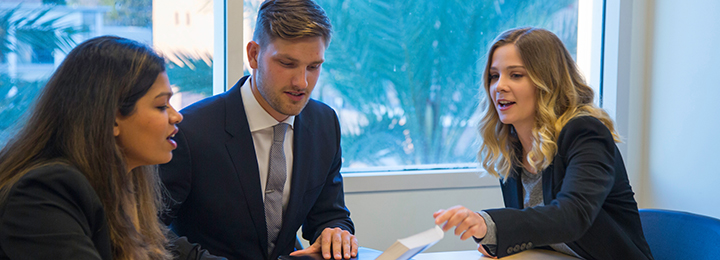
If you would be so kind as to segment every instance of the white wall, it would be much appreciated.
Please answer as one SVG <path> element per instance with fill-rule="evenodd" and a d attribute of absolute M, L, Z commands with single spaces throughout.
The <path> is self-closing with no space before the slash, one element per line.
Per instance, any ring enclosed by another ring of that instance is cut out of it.
<path fill-rule="evenodd" d="M 456 205 L 462 205 L 474 210 L 503 207 L 502 196 L 499 186 L 494 187 L 449 189 L 438 189 L 411 191 L 356 193 L 350 193 L 345 196 L 346 203 L 352 213 L 351 217 L 355 224 L 357 237 L 361 246 L 380 250 L 384 250 L 397 240 L 429 229 L 434 226 L 433 212 Z M 445 237 L 435 245 L 430 248 L 428 252 L 442 251 L 475 250 L 478 245 L 471 239 L 463 241 L 453 234 L 454 229 L 445 233 Z"/>
<path fill-rule="evenodd" d="M 447 170 L 445 174 L 431 171 L 382 173 L 356 173 L 344 175 L 345 201 L 355 225 L 356 233 L 360 246 L 380 250 L 384 250 L 397 240 L 429 229 L 434 226 L 433 212 L 457 205 L 461 205 L 474 210 L 504 207 L 498 179 L 488 175 L 482 176 L 474 170 L 460 169 L 458 170 Z M 430 248 L 426 252 L 468 250 L 476 250 L 477 244 L 472 240 L 461 241 L 450 229 L 442 240 Z M 308 241 L 301 239 L 304 245 L 308 247 Z"/>
<path fill-rule="evenodd" d="M 720 138 L 718 138 L 720 127 L 720 80 L 716 77 L 720 56 L 720 1 L 710 0 L 682 1 L 678 0 L 648 0 L 647 8 L 652 14 L 648 16 L 648 46 L 651 50 L 646 60 L 647 74 L 645 79 L 649 87 L 645 94 L 649 97 L 647 135 L 648 174 L 645 206 L 693 212 L 720 218 L 720 173 L 716 163 L 720 157 Z M 643 52 L 642 48 L 632 51 Z"/>

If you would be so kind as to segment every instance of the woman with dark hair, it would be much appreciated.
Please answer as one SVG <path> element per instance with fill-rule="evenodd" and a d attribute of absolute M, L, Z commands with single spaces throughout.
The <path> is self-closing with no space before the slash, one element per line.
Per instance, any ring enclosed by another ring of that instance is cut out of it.
<path fill-rule="evenodd" d="M 149 259 L 194 258 L 203 256 L 204 252 L 182 239 L 166 240 L 167 229 L 159 222 L 157 215 L 161 206 L 159 178 L 154 165 L 169 162 L 176 145 L 172 138 L 182 117 L 169 103 L 172 92 L 165 69 L 164 60 L 148 47 L 128 39 L 106 36 L 87 40 L 72 50 L 52 76 L 40 95 L 28 121 L 0 152 L 0 259 Z"/>
<path fill-rule="evenodd" d="M 546 30 L 535 28 L 520 28 L 507 31 L 497 37 L 489 51 L 484 73 L 485 113 L 480 124 L 482 143 L 478 157 L 488 173 L 501 179 L 501 186 L 506 208 L 474 212 L 460 205 L 434 213 L 436 224 L 444 224 L 444 231 L 456 226 L 455 233 L 464 240 L 473 236 L 479 244 L 478 250 L 486 255 L 501 257 L 537 247 L 555 250 L 575 257 L 587 259 L 653 259 L 644 237 L 637 207 L 620 152 L 615 144 L 619 139 L 610 117 L 604 111 L 593 104 L 593 90 L 586 84 L 570 54 L 557 36 Z"/>

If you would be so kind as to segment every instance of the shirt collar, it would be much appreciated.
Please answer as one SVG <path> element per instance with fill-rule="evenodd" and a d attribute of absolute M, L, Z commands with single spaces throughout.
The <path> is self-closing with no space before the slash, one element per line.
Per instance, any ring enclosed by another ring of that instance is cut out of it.
<path fill-rule="evenodd" d="M 251 88 L 251 77 L 249 77 L 242 86 L 241 89 L 241 95 L 245 111 L 250 130 L 252 132 L 272 127 L 280 123 L 275 119 L 263 108 L 261 106 L 253 94 Z M 295 116 L 290 116 L 285 120 L 283 122 L 289 125 L 291 129 L 294 129 L 294 122 Z"/>

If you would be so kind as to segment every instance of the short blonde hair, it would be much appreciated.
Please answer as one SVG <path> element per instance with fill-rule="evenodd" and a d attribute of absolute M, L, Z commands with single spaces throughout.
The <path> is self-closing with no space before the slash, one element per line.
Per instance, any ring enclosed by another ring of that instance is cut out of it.
<path fill-rule="evenodd" d="M 549 166 L 557 152 L 557 139 L 562 129 L 568 121 L 579 116 L 592 116 L 597 118 L 612 132 L 616 142 L 620 142 L 612 121 L 606 112 L 593 104 L 594 91 L 586 84 L 570 54 L 560 39 L 550 31 L 537 28 L 518 28 L 505 31 L 496 38 L 488 52 L 486 65 L 483 75 L 483 84 L 487 98 L 481 102 L 484 107 L 484 114 L 480 124 L 480 134 L 483 140 L 477 157 L 482 165 L 491 175 L 505 179 L 509 176 L 513 167 L 522 164 L 522 149 L 513 126 L 502 123 L 491 100 L 489 72 L 495 50 L 507 44 L 514 44 L 517 49 L 531 81 L 536 87 L 537 106 L 535 114 L 535 124 L 532 129 L 533 143 L 526 158 L 533 169 L 539 172 Z"/>
<path fill-rule="evenodd" d="M 260 8 L 258 14 L 253 40 L 263 47 L 278 38 L 289 40 L 311 37 L 322 37 L 327 47 L 329 43 L 332 33 L 332 26 L 324 10 L 312 0 L 270 0 L 264 2 Z"/>

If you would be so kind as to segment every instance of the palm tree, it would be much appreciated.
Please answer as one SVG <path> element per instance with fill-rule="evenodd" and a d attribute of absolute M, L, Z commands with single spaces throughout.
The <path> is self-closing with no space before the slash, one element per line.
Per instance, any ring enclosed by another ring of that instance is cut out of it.
<path fill-rule="evenodd" d="M 551 1 L 539 0 L 459 1 L 416 0 L 412 1 L 379 0 L 371 1 L 334 0 L 318 0 L 319 4 L 325 9 L 334 27 L 333 41 L 326 53 L 323 76 L 317 90 L 319 96 L 338 110 L 342 126 L 352 126 L 352 132 L 343 127 L 344 166 L 358 164 L 367 166 L 454 163 L 468 163 L 476 161 L 476 128 L 479 116 L 478 105 L 480 99 L 481 73 L 488 44 L 502 31 L 518 26 L 540 26 L 556 31 L 570 31 L 564 39 L 570 50 L 574 52 L 576 39 L 577 9 L 576 0 Z M 556 23 L 558 12 L 574 11 L 575 16 L 561 16 L 566 22 Z M 556 24 L 560 24 L 562 28 L 551 28 Z"/>
<path fill-rule="evenodd" d="M 83 28 L 64 25 L 59 21 L 64 16 L 48 17 L 53 6 L 49 6 L 23 11 L 20 5 L 13 8 L 0 11 L 0 68 L 6 67 L 1 64 L 7 62 L 7 55 L 28 48 L 44 50 L 52 52 L 68 50 L 76 44 L 72 36 L 83 31 Z M 38 80 L 29 82 L 10 75 L 5 71 L 0 70 L 0 146 L 4 145 L 16 124 L 24 122 L 21 118 L 44 85 L 46 80 Z"/>
<path fill-rule="evenodd" d="M 64 16 L 49 17 L 48 13 L 52 10 L 53 5 L 22 12 L 20 4 L 14 8 L 5 10 L 0 10 L 0 57 L 4 58 L 9 53 L 18 51 L 25 46 L 31 46 L 37 48 L 55 51 L 56 50 L 68 50 L 76 44 L 73 39 L 73 35 L 85 30 L 74 26 L 63 25 L 58 21 Z M 12 41 L 13 37 L 16 41 Z"/>

